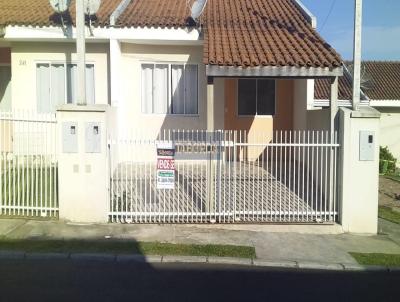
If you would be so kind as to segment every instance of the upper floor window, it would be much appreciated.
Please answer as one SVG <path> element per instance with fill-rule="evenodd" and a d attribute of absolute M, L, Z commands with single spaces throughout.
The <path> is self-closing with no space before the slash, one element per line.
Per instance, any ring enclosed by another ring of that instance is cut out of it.
<path fill-rule="evenodd" d="M 166 114 L 198 114 L 198 66 L 191 64 L 142 64 L 141 68 L 142 78 L 142 109 L 143 113 Z"/>
<path fill-rule="evenodd" d="M 77 102 L 76 92 L 77 86 L 77 64 L 51 63 L 38 63 L 36 66 L 37 82 L 36 80 L 37 90 L 37 109 L 39 113 L 54 112 L 59 105 L 67 103 L 74 104 Z M 88 104 L 95 104 L 95 99 L 94 64 L 86 64 L 86 100 Z"/>
<path fill-rule="evenodd" d="M 276 94 L 275 87 L 275 80 L 263 79 L 238 79 L 238 114 L 245 116 L 259 116 L 265 115 L 270 116 L 275 115 L 275 98 Z"/>

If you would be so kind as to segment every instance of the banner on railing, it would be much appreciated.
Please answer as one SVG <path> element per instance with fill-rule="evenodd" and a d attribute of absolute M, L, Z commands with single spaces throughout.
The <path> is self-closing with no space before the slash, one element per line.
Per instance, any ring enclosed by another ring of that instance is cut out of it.
<path fill-rule="evenodd" d="M 157 144 L 157 189 L 173 190 L 175 187 L 175 145 L 171 142 L 166 142 L 168 143 L 163 142 Z"/>

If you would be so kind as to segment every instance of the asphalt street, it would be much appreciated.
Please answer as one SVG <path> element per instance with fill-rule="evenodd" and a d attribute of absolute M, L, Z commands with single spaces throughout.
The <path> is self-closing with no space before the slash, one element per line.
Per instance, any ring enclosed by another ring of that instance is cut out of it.
<path fill-rule="evenodd" d="M 128 262 L 124 263 L 99 261 L 55 260 L 0 260 L 0 302 L 13 301 L 131 301 L 400 301 L 400 272 L 347 272 L 281 269 L 199 264 L 153 264 Z"/>

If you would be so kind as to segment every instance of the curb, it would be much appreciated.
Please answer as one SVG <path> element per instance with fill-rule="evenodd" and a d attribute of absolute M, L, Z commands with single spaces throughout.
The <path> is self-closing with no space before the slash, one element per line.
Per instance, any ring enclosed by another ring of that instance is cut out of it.
<path fill-rule="evenodd" d="M 156 264 L 161 263 L 189 263 L 229 265 L 263 268 L 262 267 L 295 269 L 316 270 L 339 271 L 377 272 L 396 273 L 400 273 L 400 267 L 374 266 L 368 266 L 356 264 L 327 263 L 309 262 L 285 261 L 277 261 L 261 259 L 252 259 L 242 258 L 206 256 L 163 256 L 151 255 L 147 256 L 141 255 L 131 255 L 125 254 L 117 255 L 101 253 L 29 253 L 17 251 L 0 251 L 0 260 L 59 260 L 82 261 L 99 261 L 106 262 L 127 263 L 127 262 Z"/>

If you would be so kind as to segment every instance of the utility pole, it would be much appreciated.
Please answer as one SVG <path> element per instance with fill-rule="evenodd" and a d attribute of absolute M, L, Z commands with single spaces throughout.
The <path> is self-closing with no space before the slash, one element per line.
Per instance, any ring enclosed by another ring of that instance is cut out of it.
<path fill-rule="evenodd" d="M 85 21 L 84 4 L 84 0 L 76 0 L 76 43 L 78 63 L 77 66 L 77 104 L 84 106 L 87 104 L 86 99 L 86 71 L 85 54 L 86 50 L 85 43 Z"/>
<path fill-rule="evenodd" d="M 362 34 L 362 0 L 355 0 L 355 10 L 354 33 L 354 38 L 353 61 L 353 110 L 358 110 L 360 102 L 361 78 L 361 56 Z"/>

